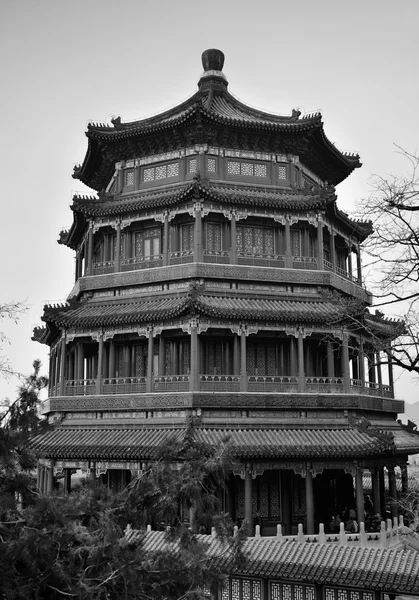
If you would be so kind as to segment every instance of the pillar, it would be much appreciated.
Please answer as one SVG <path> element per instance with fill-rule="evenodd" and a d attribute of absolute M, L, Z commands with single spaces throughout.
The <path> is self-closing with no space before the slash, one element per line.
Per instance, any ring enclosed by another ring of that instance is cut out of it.
<path fill-rule="evenodd" d="M 396 478 L 394 466 L 388 466 L 389 490 L 390 502 L 390 506 L 392 521 L 394 518 L 398 518 L 397 493 Z"/>
<path fill-rule="evenodd" d="M 304 351 L 303 332 L 300 330 L 298 333 L 298 337 L 297 341 L 298 347 L 298 392 L 305 392 L 305 381 L 304 358 Z"/>
<path fill-rule="evenodd" d="M 88 237 L 88 246 L 87 267 L 87 275 L 92 275 L 93 273 L 93 222 L 91 221 L 89 222 Z"/>
<path fill-rule="evenodd" d="M 363 282 L 362 281 L 362 272 L 361 257 L 360 248 L 358 244 L 356 256 L 357 260 L 357 278 L 359 283 Z"/>
<path fill-rule="evenodd" d="M 194 239 L 194 262 L 202 262 L 202 220 L 201 207 L 199 203 L 197 203 L 194 208 L 195 216 Z"/>
<path fill-rule="evenodd" d="M 158 376 L 161 376 L 160 377 L 165 375 L 165 338 L 161 335 L 160 334 L 159 342 L 158 369 Z"/>
<path fill-rule="evenodd" d="M 342 347 L 342 367 L 343 385 L 343 389 L 344 393 L 349 393 L 350 389 L 349 365 L 349 359 L 348 338 L 348 334 L 344 332 L 343 336 Z"/>
<path fill-rule="evenodd" d="M 389 385 L 392 391 L 392 392 L 394 396 L 394 387 L 393 368 L 392 357 L 390 351 L 390 349 L 387 354 L 388 368 L 388 375 Z"/>
<path fill-rule="evenodd" d="M 286 216 L 285 219 L 285 267 L 290 268 L 292 268 L 291 244 L 290 219 L 289 216 Z"/>
<path fill-rule="evenodd" d="M 246 333 L 244 327 L 242 327 L 240 337 L 241 346 L 240 376 L 240 391 L 246 392 L 248 388 L 247 366 L 246 355 Z"/>
<path fill-rule="evenodd" d="M 330 261 L 332 265 L 332 270 L 335 271 L 336 269 L 336 260 L 335 239 L 335 233 L 333 229 L 331 229 L 330 236 Z"/>
<path fill-rule="evenodd" d="M 98 349 L 98 358 L 96 378 L 96 393 L 101 395 L 103 388 L 103 354 L 104 346 L 103 333 L 101 332 L 99 336 Z"/>
<path fill-rule="evenodd" d="M 379 485 L 380 503 L 381 511 L 381 515 L 384 521 L 386 518 L 386 505 L 385 482 L 385 476 L 384 469 L 383 467 L 379 467 L 378 471 Z"/>
<path fill-rule="evenodd" d="M 365 523 L 364 505 L 363 486 L 363 469 L 357 466 L 356 471 L 356 499 L 357 519 L 358 523 Z"/>
<path fill-rule="evenodd" d="M 365 362 L 364 347 L 362 339 L 361 339 L 359 343 L 359 380 L 360 378 L 362 388 L 366 387 L 365 386 Z"/>
<path fill-rule="evenodd" d="M 170 264 L 169 243 L 169 219 L 167 214 L 166 213 L 164 221 L 163 240 L 163 266 L 166 266 Z"/>
<path fill-rule="evenodd" d="M 306 501 L 307 535 L 312 535 L 315 533 L 314 528 L 314 505 L 313 482 L 313 478 L 311 469 L 309 465 L 307 465 L 305 481 Z"/>
<path fill-rule="evenodd" d="M 119 220 L 117 221 L 116 230 L 116 248 L 115 255 L 114 268 L 115 272 L 119 272 L 121 269 L 121 224 Z"/>
<path fill-rule="evenodd" d="M 83 380 L 84 378 L 84 347 L 82 342 L 78 342 L 76 348 L 76 379 L 79 380 Z"/>
<path fill-rule="evenodd" d="M 116 376 L 116 359 L 115 344 L 113 339 L 110 340 L 109 349 L 109 369 L 108 367 L 109 378 L 114 379 Z"/>
<path fill-rule="evenodd" d="M 244 495 L 245 507 L 246 532 L 248 536 L 253 536 L 253 521 L 252 498 L 252 480 L 251 465 L 246 463 L 245 474 L 245 491 Z"/>
<path fill-rule="evenodd" d="M 53 494 L 53 468 L 51 467 L 47 467 L 46 472 L 47 483 L 46 486 L 46 492 L 49 496 Z"/>
<path fill-rule="evenodd" d="M 118 164 L 120 165 L 117 165 L 117 192 L 122 192 L 124 187 L 124 170 L 122 164 Z"/>
<path fill-rule="evenodd" d="M 333 342 L 329 340 L 327 342 L 327 377 L 330 378 L 334 378 L 335 376 L 334 359 L 334 351 Z"/>
<path fill-rule="evenodd" d="M 292 531 L 292 475 L 291 471 L 287 470 L 280 470 L 279 474 L 281 478 L 281 488 L 282 516 L 283 528 L 285 524 L 285 530 L 282 532 L 286 535 L 291 535 Z"/>
<path fill-rule="evenodd" d="M 71 469 L 64 469 L 64 493 L 67 495 L 71 493 Z"/>
<path fill-rule="evenodd" d="M 291 337 L 289 338 L 290 346 L 290 371 L 291 371 L 290 375 L 295 376 L 299 375 L 298 374 L 297 356 L 296 347 L 296 339 L 295 337 Z"/>
<path fill-rule="evenodd" d="M 407 466 L 405 462 L 404 464 L 400 465 L 401 473 L 402 493 L 404 495 L 408 494 L 409 490 L 408 475 Z"/>
<path fill-rule="evenodd" d="M 323 223 L 320 214 L 317 221 L 317 231 L 318 253 L 318 257 L 317 266 L 318 270 L 324 270 L 324 253 L 323 230 Z"/>
<path fill-rule="evenodd" d="M 382 376 L 381 363 L 381 358 L 379 350 L 375 355 L 375 359 L 377 367 L 377 378 L 381 397 L 383 394 Z"/>
<path fill-rule="evenodd" d="M 147 368 L 146 392 L 150 393 L 154 390 L 153 382 L 153 369 L 154 347 L 154 342 L 153 331 L 151 328 L 148 332 L 148 345 Z"/>
<path fill-rule="evenodd" d="M 348 255 L 348 270 L 349 278 L 352 279 L 352 273 L 353 269 L 352 264 L 352 253 L 351 246 L 349 246 Z"/>
<path fill-rule="evenodd" d="M 198 342 L 197 325 L 195 321 L 191 324 L 190 332 L 191 330 L 191 347 L 190 358 L 191 362 L 190 379 L 190 391 L 198 391 L 198 363 L 199 365 L 198 356 Z"/>
<path fill-rule="evenodd" d="M 230 263 L 233 264 L 237 264 L 238 260 L 237 249 L 237 236 L 236 215 L 232 212 L 231 219 L 231 248 Z"/>
<path fill-rule="evenodd" d="M 66 382 L 65 379 L 66 375 L 65 371 L 66 361 L 66 333 L 64 330 L 61 340 L 61 344 L 60 377 L 60 395 L 63 396 L 65 395 L 65 386 Z"/>
<path fill-rule="evenodd" d="M 45 494 L 46 488 L 46 476 L 45 467 L 42 465 L 40 465 L 39 482 L 39 489 L 41 493 L 41 494 Z"/>
<path fill-rule="evenodd" d="M 379 468 L 375 467 L 371 469 L 372 490 L 374 510 L 375 514 L 377 513 L 382 514 L 381 508 L 380 487 Z"/>

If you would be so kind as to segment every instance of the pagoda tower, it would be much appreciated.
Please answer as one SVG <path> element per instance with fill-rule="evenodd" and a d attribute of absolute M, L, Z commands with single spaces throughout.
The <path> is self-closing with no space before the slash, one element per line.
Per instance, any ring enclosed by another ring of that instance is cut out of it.
<path fill-rule="evenodd" d="M 32 441 L 39 458 L 38 474 L 40 490 L 51 494 L 56 476 L 63 473 L 66 489 L 70 491 L 72 471 L 80 468 L 105 484 L 120 489 L 152 462 L 157 448 L 170 438 L 180 439 L 193 419 L 196 439 L 216 445 L 229 436 L 240 466 L 231 476 L 224 502 L 233 519 L 252 522 L 257 513 L 263 521 L 263 534 L 270 535 L 281 522 L 285 534 L 295 533 L 300 521 L 311 534 L 317 522 L 327 523 L 340 507 L 355 508 L 358 521 L 364 521 L 363 474 L 370 474 L 374 510 L 385 516 L 387 487 L 392 498 L 397 497 L 396 476 L 400 474 L 404 491 L 407 485 L 406 462 L 409 454 L 419 452 L 419 436 L 403 428 L 395 419 L 405 405 L 394 398 L 391 360 L 384 368 L 375 341 L 378 335 L 385 343 L 398 333 L 396 324 L 368 311 L 372 298 L 363 285 L 360 246 L 372 230 L 369 222 L 355 221 L 337 207 L 336 186 L 361 165 L 358 155 L 343 154 L 325 136 L 321 114 L 278 116 L 250 108 L 230 94 L 223 70 L 224 54 L 218 50 L 207 50 L 202 56 L 204 70 L 195 93 L 183 103 L 151 118 L 125 123 L 118 117 L 109 124 L 88 124 L 88 147 L 83 164 L 75 169 L 74 176 L 96 192 L 94 196 L 73 196 L 73 224 L 58 240 L 76 253 L 75 283 L 64 305 L 44 307 L 44 327 L 35 329 L 34 339 L 50 346 L 50 393 L 42 408 L 55 428 Z M 342 307 L 361 305 L 363 316 L 354 327 Z"/>

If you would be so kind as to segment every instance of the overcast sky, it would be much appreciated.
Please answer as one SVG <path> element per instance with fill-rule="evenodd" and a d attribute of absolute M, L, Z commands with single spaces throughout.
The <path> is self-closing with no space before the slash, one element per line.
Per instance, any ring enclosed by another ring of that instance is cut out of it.
<path fill-rule="evenodd" d="M 89 190 L 71 176 L 74 165 L 82 162 L 87 148 L 86 127 L 89 121 L 107 121 L 119 114 L 123 121 L 143 118 L 172 107 L 194 93 L 202 70 L 201 55 L 206 48 L 220 48 L 226 56 L 224 68 L 231 92 L 243 102 L 270 112 L 289 115 L 294 107 L 305 113 L 321 110 L 327 136 L 342 150 L 359 152 L 364 165 L 338 187 L 339 207 L 349 212 L 368 193 L 372 174 L 402 173 L 408 166 L 395 151 L 395 143 L 413 153 L 419 146 L 419 107 L 418 48 L 419 1 L 415 0 L 353 0 L 349 2 L 326 0 L 290 2 L 283 0 L 212 0 L 208 3 L 189 0 L 124 0 L 0 0 L 1 108 L 0 158 L 2 222 L 0 303 L 26 299 L 30 309 L 17 325 L 0 322 L 0 329 L 8 335 L 11 344 L 3 348 L 18 371 L 29 374 L 33 360 L 40 357 L 47 372 L 47 347 L 31 341 L 32 327 L 39 325 L 44 303 L 64 301 L 73 286 L 74 252 L 56 242 L 60 230 L 70 226 L 73 218 L 69 206 L 74 192 Z M 409 402 L 416 402 L 419 388 L 406 373 L 397 379 L 396 396 Z M 18 381 L 0 379 L 0 400 L 8 396 L 13 400 Z"/>

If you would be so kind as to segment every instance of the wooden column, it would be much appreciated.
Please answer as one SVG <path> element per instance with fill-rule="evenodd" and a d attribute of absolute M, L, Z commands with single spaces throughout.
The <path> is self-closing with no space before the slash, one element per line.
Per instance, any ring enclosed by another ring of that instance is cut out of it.
<path fill-rule="evenodd" d="M 93 222 L 91 221 L 89 222 L 88 239 L 88 245 L 87 266 L 87 275 L 91 276 L 93 273 Z"/>
<path fill-rule="evenodd" d="M 303 334 L 302 330 L 299 330 L 297 344 L 298 342 L 298 392 L 305 392 L 305 380 L 304 357 L 304 349 Z"/>
<path fill-rule="evenodd" d="M 333 378 L 335 377 L 334 356 L 334 346 L 332 341 L 328 340 L 327 343 L 327 377 L 329 378 Z"/>
<path fill-rule="evenodd" d="M 82 342 L 77 342 L 76 351 L 76 379 L 79 380 L 83 380 L 84 378 L 84 347 Z"/>
<path fill-rule="evenodd" d="M 382 373 L 381 366 L 381 356 L 379 350 L 375 355 L 375 360 L 377 367 L 377 378 L 381 397 L 383 394 Z"/>
<path fill-rule="evenodd" d="M 241 350 L 240 373 L 240 391 L 247 392 L 248 386 L 247 366 L 246 353 L 246 332 L 243 326 L 241 329 L 241 335 L 240 339 L 241 343 Z"/>
<path fill-rule="evenodd" d="M 377 467 L 371 469 L 372 490 L 374 510 L 375 514 L 378 513 L 381 515 L 381 505 L 380 490 L 379 471 Z"/>
<path fill-rule="evenodd" d="M 349 246 L 348 255 L 348 273 L 351 279 L 352 279 L 353 274 L 352 257 L 351 246 Z"/>
<path fill-rule="evenodd" d="M 123 166 L 124 165 L 120 164 L 116 166 L 117 170 L 117 192 L 122 192 L 124 187 L 124 171 Z"/>
<path fill-rule="evenodd" d="M 54 483 L 53 476 L 53 468 L 51 467 L 47 467 L 46 471 L 47 481 L 46 488 L 46 492 L 49 496 L 53 494 L 53 481 Z"/>
<path fill-rule="evenodd" d="M 384 469 L 383 467 L 379 467 L 378 471 L 379 485 L 380 503 L 381 511 L 381 515 L 384 520 L 386 519 L 386 504 L 385 481 L 385 476 Z"/>
<path fill-rule="evenodd" d="M 240 352 L 239 335 L 238 333 L 234 333 L 233 342 L 233 374 L 236 375 L 240 375 Z"/>
<path fill-rule="evenodd" d="M 46 473 L 44 465 L 40 465 L 39 482 L 39 489 L 41 493 L 41 494 L 45 494 L 46 488 Z"/>
<path fill-rule="evenodd" d="M 61 344 L 60 377 L 60 397 L 65 395 L 66 374 L 65 370 L 66 362 L 66 333 L 64 330 L 61 340 Z"/>
<path fill-rule="evenodd" d="M 164 219 L 163 240 L 163 266 L 166 266 L 170 264 L 170 254 L 169 231 L 169 221 L 168 214 L 166 214 Z"/>
<path fill-rule="evenodd" d="M 122 376 L 125 377 L 130 377 L 130 350 L 129 346 L 125 343 L 123 347 L 123 372 Z"/>
<path fill-rule="evenodd" d="M 390 501 L 391 511 L 391 516 L 393 520 L 398 517 L 397 495 L 396 478 L 394 466 L 388 466 L 389 490 Z"/>
<path fill-rule="evenodd" d="M 198 366 L 199 362 L 198 357 L 198 343 L 197 324 L 195 320 L 192 320 L 190 328 L 191 344 L 190 361 L 191 359 L 190 382 L 190 391 L 198 391 L 199 387 L 198 382 Z"/>
<path fill-rule="evenodd" d="M 159 343 L 159 359 L 158 363 L 159 365 L 158 376 L 162 377 L 163 376 L 165 375 L 165 338 L 161 335 L 160 334 Z"/>
<path fill-rule="evenodd" d="M 336 260 L 335 239 L 335 233 L 333 229 L 331 229 L 330 238 L 330 263 L 331 261 L 333 271 L 337 270 L 336 269 Z"/>
<path fill-rule="evenodd" d="M 298 364 L 296 348 L 296 339 L 295 337 L 291 337 L 289 338 L 290 348 L 290 368 L 291 372 L 290 375 L 299 377 L 298 376 Z"/>
<path fill-rule="evenodd" d="M 196 203 L 194 209 L 195 216 L 194 239 L 194 262 L 202 262 L 202 220 L 201 207 L 200 203 Z"/>
<path fill-rule="evenodd" d="M 230 230 L 231 236 L 231 246 L 230 263 L 233 264 L 237 264 L 238 262 L 237 245 L 237 236 L 236 215 L 232 211 L 231 216 L 231 228 L 230 226 L 231 232 Z"/>
<path fill-rule="evenodd" d="M 362 338 L 359 343 L 359 380 L 360 378 L 362 388 L 366 387 L 365 386 L 365 363 L 364 346 Z"/>
<path fill-rule="evenodd" d="M 408 494 L 409 490 L 408 475 L 407 466 L 405 462 L 404 464 L 400 465 L 401 473 L 402 493 L 404 495 Z"/>
<path fill-rule="evenodd" d="M 119 272 L 121 269 L 121 224 L 120 220 L 117 221 L 116 230 L 116 248 L 115 255 L 114 268 L 115 272 Z"/>
<path fill-rule="evenodd" d="M 318 253 L 317 266 L 318 270 L 324 270 L 324 252 L 323 229 L 323 223 L 321 215 L 318 215 L 317 222 L 317 233 Z"/>
<path fill-rule="evenodd" d="M 115 343 L 113 339 L 110 340 L 109 351 L 109 366 L 108 370 L 109 374 L 109 378 L 114 379 L 116 376 L 116 354 Z"/>
<path fill-rule="evenodd" d="M 342 367 L 343 385 L 343 389 L 344 393 L 349 393 L 350 389 L 349 365 L 349 359 L 348 338 L 348 334 L 344 332 L 343 336 L 342 347 Z"/>
<path fill-rule="evenodd" d="M 360 284 L 362 281 L 362 268 L 361 259 L 360 248 L 358 244 L 356 256 L 357 260 L 357 278 Z"/>
<path fill-rule="evenodd" d="M 391 388 L 394 398 L 394 386 L 393 369 L 393 365 L 392 358 L 390 353 L 387 353 L 388 369 L 388 375 L 389 385 Z"/>
<path fill-rule="evenodd" d="M 104 347 L 103 332 L 101 332 L 99 336 L 98 345 L 98 360 L 97 364 L 96 383 L 96 393 L 101 394 L 103 390 L 103 353 Z"/>
<path fill-rule="evenodd" d="M 292 261 L 291 242 L 290 219 L 291 218 L 287 215 L 285 218 L 285 267 L 290 268 L 292 268 Z"/>
<path fill-rule="evenodd" d="M 64 469 L 64 494 L 67 495 L 71 493 L 71 469 Z"/>
<path fill-rule="evenodd" d="M 149 394 L 154 390 L 153 380 L 153 369 L 154 347 L 154 342 L 153 331 L 151 327 L 148 332 L 148 346 L 147 369 L 147 375 L 146 390 Z"/>
<path fill-rule="evenodd" d="M 313 478 L 311 468 L 309 465 L 307 465 L 305 481 L 306 501 L 307 535 L 312 535 L 315 533 L 314 528 L 314 505 L 313 482 Z"/>
<path fill-rule="evenodd" d="M 253 527 L 253 519 L 252 496 L 252 479 L 251 464 L 246 464 L 245 471 L 245 492 L 244 494 L 245 508 L 246 532 L 248 536 L 254 536 Z"/>
<path fill-rule="evenodd" d="M 363 486 L 363 469 L 357 466 L 356 471 L 356 497 L 357 519 L 358 523 L 365 523 L 364 505 Z"/>

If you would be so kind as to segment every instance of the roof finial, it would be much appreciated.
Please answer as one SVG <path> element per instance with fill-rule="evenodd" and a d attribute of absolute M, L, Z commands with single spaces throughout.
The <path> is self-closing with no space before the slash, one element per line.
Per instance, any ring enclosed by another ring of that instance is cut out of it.
<path fill-rule="evenodd" d="M 223 52 L 217 49 L 208 49 L 202 53 L 202 62 L 204 71 L 222 71 L 223 66 L 225 58 Z"/>

